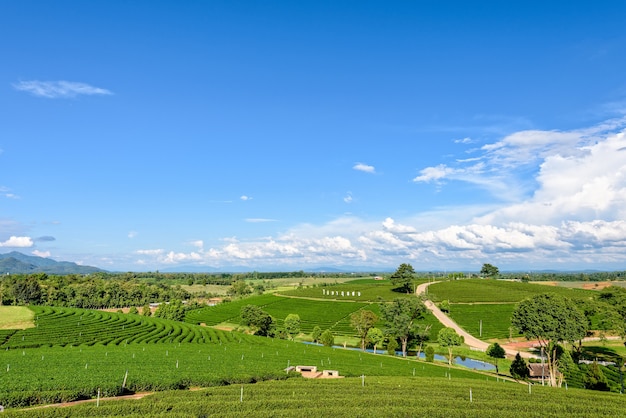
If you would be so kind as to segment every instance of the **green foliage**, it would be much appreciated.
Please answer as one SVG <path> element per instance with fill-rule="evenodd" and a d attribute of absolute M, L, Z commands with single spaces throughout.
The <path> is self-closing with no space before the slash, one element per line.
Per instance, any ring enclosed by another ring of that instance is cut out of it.
<path fill-rule="evenodd" d="M 510 367 L 509 372 L 515 379 L 519 379 L 523 380 L 528 378 L 530 373 L 526 362 L 518 352 Z"/>
<path fill-rule="evenodd" d="M 445 313 L 449 313 L 450 311 L 450 304 L 448 300 L 444 300 L 437 305 L 440 310 Z"/>
<path fill-rule="evenodd" d="M 504 359 L 506 355 L 504 348 L 502 348 L 497 342 L 490 345 L 487 350 L 486 353 L 488 356 L 494 359 L 496 368 L 496 373 L 499 373 L 498 364 L 498 359 Z"/>
<path fill-rule="evenodd" d="M 290 314 L 284 319 L 283 326 L 289 338 L 293 340 L 300 332 L 300 318 L 298 314 Z"/>
<path fill-rule="evenodd" d="M 248 295 L 252 293 L 252 289 L 249 285 L 245 280 L 235 280 L 227 291 L 227 295 L 237 296 L 241 297 L 242 296 Z"/>
<path fill-rule="evenodd" d="M 335 338 L 332 332 L 333 331 L 331 331 L 327 329 L 321 334 L 320 339 L 320 343 L 327 347 L 332 347 L 334 344 L 334 340 Z"/>
<path fill-rule="evenodd" d="M 247 305 L 241 308 L 241 325 L 250 327 L 253 332 L 261 336 L 268 336 L 272 327 L 273 321 L 272 317 L 258 306 L 254 305 Z"/>
<path fill-rule="evenodd" d="M 584 382 L 585 388 L 594 390 L 603 391 L 609 391 L 608 381 L 598 364 L 594 361 L 588 368 L 584 376 Z"/>
<path fill-rule="evenodd" d="M 169 303 L 164 303 L 160 304 L 154 314 L 155 317 L 177 321 L 183 321 L 185 316 L 186 308 L 180 300 L 174 300 Z"/>
<path fill-rule="evenodd" d="M 403 356 L 406 356 L 407 346 L 410 340 L 414 338 L 418 330 L 417 320 L 424 318 L 426 308 L 424 304 L 420 299 L 414 298 L 397 298 L 390 303 L 383 303 L 379 305 L 382 318 L 385 323 L 385 333 L 396 339 L 400 339 Z"/>
<path fill-rule="evenodd" d="M 556 386 L 557 355 L 558 343 L 565 341 L 574 342 L 582 339 L 586 334 L 588 323 L 586 318 L 571 300 L 554 294 L 544 294 L 535 296 L 520 303 L 514 312 L 512 318 L 512 323 L 528 340 L 538 340 L 546 355 L 550 374 L 550 381 L 552 386 Z"/>
<path fill-rule="evenodd" d="M 138 307 L 132 306 L 129 310 L 128 314 L 132 314 L 136 315 L 140 313 L 139 312 L 137 308 Z"/>
<path fill-rule="evenodd" d="M 426 362 L 430 362 L 432 363 L 434 361 L 435 351 L 434 347 L 430 346 L 426 346 L 424 350 L 425 354 L 425 358 Z"/>
<path fill-rule="evenodd" d="M 367 336 L 370 329 L 372 329 L 379 319 L 377 315 L 373 312 L 369 310 L 362 309 L 350 315 L 350 320 L 351 326 L 356 330 L 357 334 L 361 341 L 361 349 L 365 350 Z"/>
<path fill-rule="evenodd" d="M 390 338 L 387 343 L 386 350 L 387 348 L 387 353 L 392 356 L 395 356 L 397 348 L 398 348 L 398 344 L 395 338 Z"/>
<path fill-rule="evenodd" d="M 480 273 L 481 275 L 493 278 L 498 276 L 499 275 L 499 271 L 498 267 L 488 263 L 484 263 L 482 267 Z"/>
<path fill-rule="evenodd" d="M 367 337 L 366 339 L 368 344 L 371 344 L 373 347 L 375 353 L 376 351 L 378 346 L 382 345 L 383 344 L 385 340 L 385 336 L 383 332 L 379 328 L 373 327 L 368 330 Z"/>
<path fill-rule="evenodd" d="M 142 308 L 141 315 L 144 316 L 151 316 L 151 309 L 149 305 L 150 304 L 145 304 Z"/>
<path fill-rule="evenodd" d="M 411 293 L 411 286 L 416 274 L 411 264 L 403 263 L 397 268 L 397 270 L 390 276 L 390 280 L 393 285 L 398 287 L 399 290 L 406 293 Z"/>
<path fill-rule="evenodd" d="M 313 342 L 318 343 L 319 343 L 322 334 L 322 330 L 319 326 L 315 326 L 312 331 L 311 336 Z"/>
<path fill-rule="evenodd" d="M 441 347 L 447 348 L 448 352 L 448 362 L 451 366 L 453 359 L 453 347 L 460 346 L 463 342 L 463 337 L 457 334 L 453 328 L 447 327 L 439 330 L 437 341 Z"/>

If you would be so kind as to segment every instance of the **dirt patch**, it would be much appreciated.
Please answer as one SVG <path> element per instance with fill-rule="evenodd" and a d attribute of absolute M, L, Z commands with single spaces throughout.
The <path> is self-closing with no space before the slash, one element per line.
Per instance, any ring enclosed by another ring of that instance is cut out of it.
<path fill-rule="evenodd" d="M 612 286 L 612 282 L 595 282 L 593 283 L 584 283 L 582 286 L 583 289 L 588 290 L 601 290 L 607 287 Z"/>

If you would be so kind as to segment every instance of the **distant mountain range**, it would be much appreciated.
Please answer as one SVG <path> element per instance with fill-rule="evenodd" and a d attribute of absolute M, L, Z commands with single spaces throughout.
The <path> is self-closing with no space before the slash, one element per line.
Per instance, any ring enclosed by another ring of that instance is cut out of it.
<path fill-rule="evenodd" d="M 22 274 L 41 273 L 61 275 L 72 274 L 87 274 L 106 271 L 95 267 L 79 265 L 75 263 L 62 261 L 58 262 L 52 259 L 34 256 L 29 256 L 15 251 L 4 254 L 0 254 L 0 274 Z"/>

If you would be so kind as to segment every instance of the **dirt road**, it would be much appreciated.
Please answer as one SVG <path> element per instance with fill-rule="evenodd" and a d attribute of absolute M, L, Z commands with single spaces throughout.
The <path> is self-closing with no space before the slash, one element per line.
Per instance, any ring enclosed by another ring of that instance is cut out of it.
<path fill-rule="evenodd" d="M 490 344 L 479 339 L 473 336 L 460 327 L 460 326 L 444 313 L 430 300 L 426 299 L 425 301 L 425 305 L 444 326 L 453 328 L 458 334 L 464 337 L 465 344 L 475 349 L 482 351 L 486 351 Z M 539 358 L 535 355 L 527 352 L 517 350 L 503 345 L 504 348 L 507 355 L 513 357 L 519 352 L 522 357 L 527 358 Z M 438 282 L 430 282 L 428 283 L 423 283 L 416 288 L 416 295 L 426 294 L 427 288 L 428 286 Z"/>

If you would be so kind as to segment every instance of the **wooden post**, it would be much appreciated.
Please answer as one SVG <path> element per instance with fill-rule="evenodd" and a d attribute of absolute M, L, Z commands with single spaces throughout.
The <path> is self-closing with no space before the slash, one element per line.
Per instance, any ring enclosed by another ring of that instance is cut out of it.
<path fill-rule="evenodd" d="M 95 406 L 99 407 L 100 399 L 101 392 L 100 388 L 98 388 L 97 399 L 97 405 Z"/>
<path fill-rule="evenodd" d="M 122 390 L 124 390 L 126 385 L 128 373 L 128 370 L 126 370 L 122 386 Z"/>

